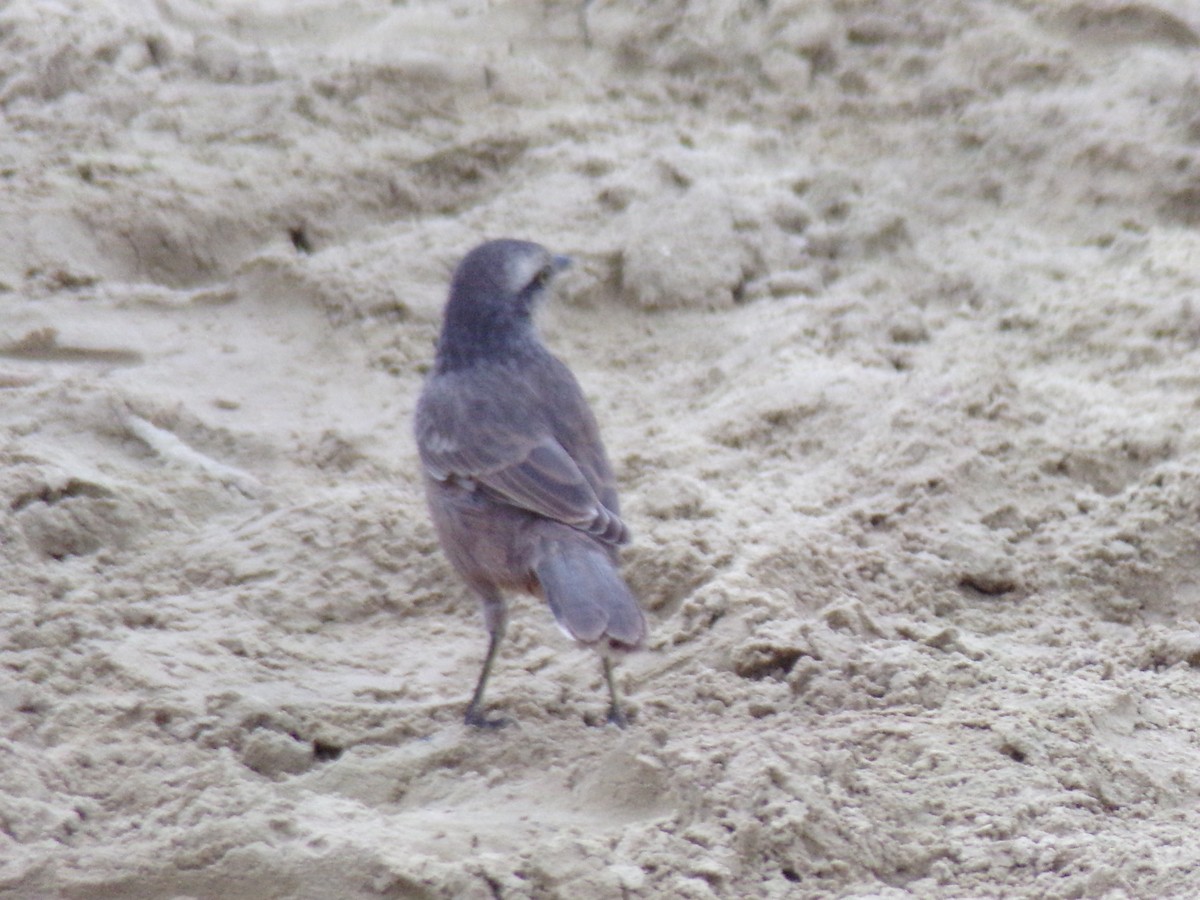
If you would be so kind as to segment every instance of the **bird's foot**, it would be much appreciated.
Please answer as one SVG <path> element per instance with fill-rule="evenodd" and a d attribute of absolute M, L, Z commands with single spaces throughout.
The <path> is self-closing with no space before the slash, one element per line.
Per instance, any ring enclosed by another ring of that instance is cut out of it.
<path fill-rule="evenodd" d="M 623 729 L 627 727 L 629 723 L 629 719 L 623 710 L 619 706 L 615 705 L 610 706 L 607 714 L 606 721 L 611 724 Z"/>
<path fill-rule="evenodd" d="M 476 728 L 492 730 L 502 728 L 511 724 L 513 720 L 504 716 L 489 717 L 481 708 L 470 707 L 464 717 L 465 724 Z"/>

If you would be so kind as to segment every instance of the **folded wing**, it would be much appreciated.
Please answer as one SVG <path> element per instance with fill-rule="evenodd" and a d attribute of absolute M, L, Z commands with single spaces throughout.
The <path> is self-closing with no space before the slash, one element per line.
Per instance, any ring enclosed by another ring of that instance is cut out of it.
<path fill-rule="evenodd" d="M 473 417 L 456 398 L 444 403 L 437 393 L 425 395 L 416 420 L 422 459 L 428 473 L 437 480 L 471 482 L 494 498 L 586 532 L 609 544 L 626 544 L 630 535 L 616 512 L 606 507 L 597 491 L 610 491 L 602 484 L 593 484 L 564 447 L 548 432 L 528 434 L 529 423 L 505 423 L 477 410 Z"/>

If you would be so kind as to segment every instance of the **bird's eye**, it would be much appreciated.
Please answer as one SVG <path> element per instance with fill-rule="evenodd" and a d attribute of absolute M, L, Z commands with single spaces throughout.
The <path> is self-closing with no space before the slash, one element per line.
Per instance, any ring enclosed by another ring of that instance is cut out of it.
<path fill-rule="evenodd" d="M 534 277 L 531 283 L 533 287 L 538 288 L 544 287 L 553 273 L 551 267 L 547 266 L 541 269 Z"/>

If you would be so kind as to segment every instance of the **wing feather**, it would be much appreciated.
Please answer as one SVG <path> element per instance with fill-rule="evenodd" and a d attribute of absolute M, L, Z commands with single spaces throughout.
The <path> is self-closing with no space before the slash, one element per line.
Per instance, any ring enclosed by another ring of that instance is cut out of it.
<path fill-rule="evenodd" d="M 430 476 L 440 481 L 469 481 L 498 500 L 595 535 L 607 543 L 626 543 L 629 534 L 615 509 L 608 508 L 599 495 L 611 495 L 615 506 L 615 489 L 595 471 L 600 466 L 607 467 L 600 450 L 592 449 L 583 469 L 537 415 L 521 415 L 520 391 L 507 394 L 513 402 L 504 421 L 499 419 L 493 404 L 473 402 L 472 384 L 430 383 L 417 406 L 416 431 L 423 464 Z"/>

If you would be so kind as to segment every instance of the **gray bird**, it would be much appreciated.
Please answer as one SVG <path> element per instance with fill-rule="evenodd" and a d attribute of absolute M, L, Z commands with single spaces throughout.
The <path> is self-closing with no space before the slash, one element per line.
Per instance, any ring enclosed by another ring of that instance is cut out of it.
<path fill-rule="evenodd" d="M 480 599 L 490 641 L 482 670 L 464 719 L 469 725 L 493 726 L 505 723 L 483 714 L 484 690 L 504 633 L 507 615 L 504 591 L 520 590 L 545 598 L 561 630 L 576 641 L 600 649 L 610 700 L 608 720 L 622 726 L 626 723 L 613 680 L 611 652 L 640 648 L 647 634 L 644 615 L 617 570 L 618 547 L 630 539 L 620 515 L 613 475 L 593 416 L 571 371 L 542 344 L 531 318 L 549 280 L 571 262 L 531 242 L 496 239 L 468 252 L 454 273 L 433 367 L 417 405 L 414 425 L 430 513 L 445 555 Z"/>

